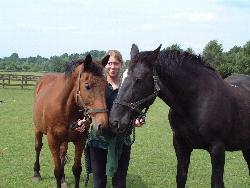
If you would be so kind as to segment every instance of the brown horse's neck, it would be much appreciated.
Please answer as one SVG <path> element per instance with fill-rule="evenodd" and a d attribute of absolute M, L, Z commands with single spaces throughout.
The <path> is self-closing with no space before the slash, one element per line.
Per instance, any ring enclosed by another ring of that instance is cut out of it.
<path fill-rule="evenodd" d="M 76 87 L 77 76 L 73 74 L 69 76 L 64 76 L 63 80 L 64 82 L 64 86 L 63 86 L 59 97 L 61 102 L 60 102 L 64 109 L 64 115 L 70 117 L 74 116 L 77 112 L 77 106 L 75 100 L 75 96 L 77 88 Z"/>

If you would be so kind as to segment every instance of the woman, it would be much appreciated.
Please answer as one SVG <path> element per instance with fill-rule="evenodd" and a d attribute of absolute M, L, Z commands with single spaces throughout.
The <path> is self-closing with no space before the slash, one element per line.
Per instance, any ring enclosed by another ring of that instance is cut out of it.
<path fill-rule="evenodd" d="M 91 125 L 89 133 L 89 137 L 86 144 L 87 148 L 85 152 L 87 151 L 89 155 L 91 169 L 93 173 L 94 184 L 94 188 L 105 188 L 107 183 L 107 175 L 112 176 L 112 184 L 114 188 L 126 188 L 126 180 L 127 172 L 129 164 L 131 148 L 132 143 L 131 142 L 130 136 L 123 138 L 117 136 L 113 137 L 107 137 L 96 135 L 97 128 L 93 125 Z M 108 86 L 107 103 L 108 109 L 111 110 L 113 102 L 117 95 L 120 84 L 120 78 L 119 73 L 123 65 L 123 61 L 122 56 L 120 52 L 116 50 L 109 50 L 108 53 L 110 56 L 109 60 L 106 66 Z M 83 126 L 76 128 L 77 131 L 83 132 L 85 128 L 84 124 L 84 120 L 79 120 L 78 124 Z M 135 124 L 136 127 L 140 127 L 144 123 L 144 119 L 136 119 Z"/>

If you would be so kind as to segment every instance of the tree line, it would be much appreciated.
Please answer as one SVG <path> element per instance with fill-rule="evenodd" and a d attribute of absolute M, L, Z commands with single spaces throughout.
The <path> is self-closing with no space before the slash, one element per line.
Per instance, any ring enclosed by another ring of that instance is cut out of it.
<path fill-rule="evenodd" d="M 70 54 L 65 53 L 59 56 L 52 56 L 49 58 L 42 57 L 39 55 L 35 56 L 37 57 L 20 58 L 18 54 L 19 53 L 13 53 L 8 57 L 0 58 L 0 70 L 3 71 L 27 72 L 64 72 L 67 63 L 71 62 L 71 61 L 83 58 L 85 58 L 87 54 L 91 54 L 93 59 L 100 59 L 104 57 L 106 53 L 105 51 L 91 50 L 91 51 L 79 54 L 80 53 Z"/>
<path fill-rule="evenodd" d="M 40 56 L 24 58 L 20 58 L 17 53 L 13 53 L 8 57 L 0 58 L 0 71 L 12 71 L 39 72 L 63 72 L 67 63 L 78 59 L 83 58 L 90 53 L 94 59 L 100 59 L 104 57 L 106 53 L 106 51 L 91 50 L 91 51 L 80 54 L 78 53 L 73 54 L 69 54 L 65 53 L 59 56 L 53 56 L 49 58 L 42 57 Z M 250 74 L 250 41 L 246 42 L 243 46 L 235 46 L 225 53 L 223 47 L 217 40 L 212 40 L 206 44 L 200 56 L 208 63 L 214 67 L 223 77 L 225 77 L 234 73 Z M 179 44 L 173 44 L 163 49 L 164 50 L 175 49 L 183 51 L 187 51 L 191 53 L 196 54 L 192 48 L 182 49 Z M 126 61 L 124 68 L 128 65 L 129 61 Z"/>

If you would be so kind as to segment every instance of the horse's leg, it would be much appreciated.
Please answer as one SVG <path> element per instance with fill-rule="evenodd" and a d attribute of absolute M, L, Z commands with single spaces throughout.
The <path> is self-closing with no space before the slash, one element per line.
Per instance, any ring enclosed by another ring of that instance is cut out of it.
<path fill-rule="evenodd" d="M 185 188 L 185 186 L 187 178 L 188 169 L 190 161 L 190 157 L 192 150 L 193 149 L 189 148 L 183 144 L 181 140 L 179 140 L 175 135 L 173 138 L 173 142 L 176 154 L 177 160 L 177 174 L 176 179 L 177 187 L 180 188 Z"/>
<path fill-rule="evenodd" d="M 250 149 L 246 149 L 248 150 L 242 150 L 243 156 L 245 160 L 246 161 L 248 166 L 249 174 L 250 176 Z"/>
<path fill-rule="evenodd" d="M 66 163 L 66 158 L 68 146 L 68 142 L 63 142 L 60 147 L 60 154 L 61 164 L 63 167 L 63 169 Z M 63 172 L 63 176 L 61 180 L 61 184 L 65 186 L 67 186 L 65 179 L 65 175 Z"/>
<path fill-rule="evenodd" d="M 61 188 L 61 180 L 63 176 L 64 172 L 64 169 L 62 163 L 61 165 L 60 152 L 60 147 L 61 143 L 58 142 L 54 137 L 52 133 L 48 132 L 47 136 L 48 140 L 48 144 L 53 158 L 54 164 L 54 173 L 56 180 L 57 184 L 57 188 Z"/>
<path fill-rule="evenodd" d="M 212 188 L 224 188 L 223 175 L 224 171 L 225 157 L 225 147 L 224 143 L 217 141 L 219 142 L 213 142 L 210 146 L 209 151 L 211 158 L 212 168 L 211 185 Z"/>
<path fill-rule="evenodd" d="M 81 176 L 82 168 L 81 161 L 84 145 L 84 140 L 83 139 L 76 142 L 74 142 L 75 147 L 75 151 L 74 166 L 73 164 L 72 169 L 75 179 L 75 188 L 79 188 L 80 174 Z"/>
<path fill-rule="evenodd" d="M 43 133 L 42 133 L 37 129 L 35 127 L 35 143 L 36 159 L 34 165 L 34 176 L 32 178 L 33 181 L 40 181 L 41 179 L 40 170 L 40 166 L 39 159 L 41 150 L 43 145 L 42 141 Z"/>

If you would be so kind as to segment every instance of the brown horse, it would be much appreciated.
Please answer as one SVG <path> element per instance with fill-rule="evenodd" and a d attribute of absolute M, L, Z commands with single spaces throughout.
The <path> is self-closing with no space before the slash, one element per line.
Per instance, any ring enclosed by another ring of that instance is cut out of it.
<path fill-rule="evenodd" d="M 39 158 L 42 147 L 42 140 L 43 134 L 46 134 L 49 146 L 54 162 L 54 173 L 57 183 L 57 187 L 61 187 L 61 185 L 67 186 L 64 179 L 64 162 L 67 151 L 67 142 L 72 141 L 75 146 L 75 154 L 74 163 L 72 169 L 75 179 L 75 187 L 79 187 L 80 174 L 82 170 L 81 161 L 86 134 L 75 131 L 70 128 L 70 124 L 84 117 L 95 118 L 95 121 L 102 127 L 106 127 L 108 124 L 108 118 L 105 93 L 106 91 L 107 83 L 102 73 L 103 67 L 108 63 L 109 55 L 104 58 L 101 62 L 102 66 L 97 62 L 92 61 L 91 55 L 87 55 L 87 57 L 83 60 L 74 61 L 67 66 L 65 73 L 58 73 L 48 74 L 42 77 L 37 84 L 35 90 L 35 98 L 33 110 L 33 118 L 35 126 L 35 140 L 36 160 L 34 164 L 34 173 L 33 180 L 41 180 Z"/>

